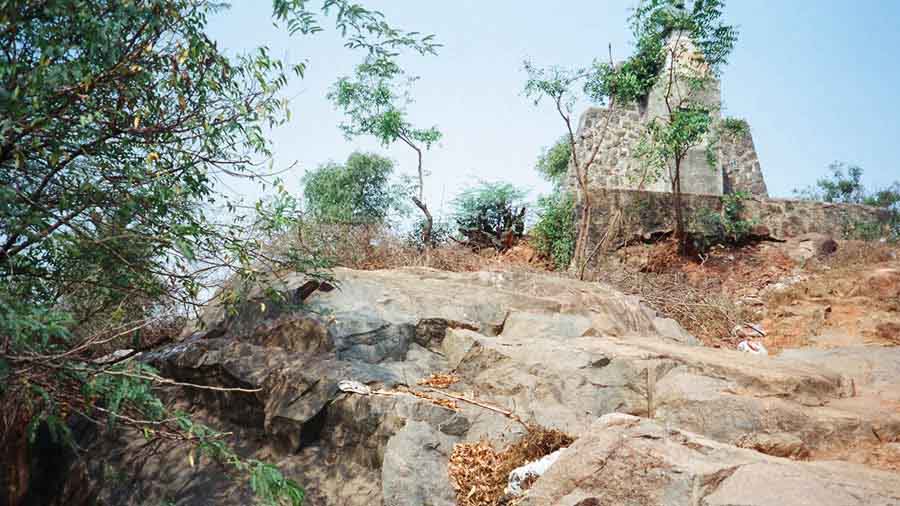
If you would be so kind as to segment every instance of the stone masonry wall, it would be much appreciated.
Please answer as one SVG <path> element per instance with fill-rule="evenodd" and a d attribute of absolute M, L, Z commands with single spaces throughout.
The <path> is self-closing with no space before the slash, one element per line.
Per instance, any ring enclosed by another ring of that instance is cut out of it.
<path fill-rule="evenodd" d="M 751 133 L 749 129 L 744 133 L 724 133 L 718 141 L 718 163 L 724 175 L 724 193 L 733 193 L 739 191 L 758 196 L 768 196 L 767 189 L 763 176 Z"/>
<path fill-rule="evenodd" d="M 588 172 L 588 188 L 592 190 L 607 188 L 657 191 L 662 192 L 671 191 L 667 173 L 655 178 L 650 175 L 645 163 L 638 159 L 635 153 L 648 116 L 637 104 L 611 110 L 604 108 L 590 108 L 582 115 L 576 136 L 576 153 L 580 164 L 585 164 L 599 141 L 600 146 L 593 164 Z M 682 193 L 718 195 L 740 191 L 759 196 L 768 196 L 767 190 L 751 133 L 726 133 L 719 138 L 717 145 L 717 167 L 709 167 L 704 149 L 694 149 L 689 154 L 682 172 Z M 577 186 L 574 169 L 570 167 L 567 184 L 574 190 Z"/>
<path fill-rule="evenodd" d="M 865 205 L 828 203 L 809 201 L 753 197 L 744 201 L 745 209 L 744 219 L 752 219 L 765 229 L 772 238 L 784 239 L 812 232 L 823 233 L 839 238 L 853 230 L 858 224 L 874 224 L 886 226 L 890 214 L 882 209 Z M 648 239 L 659 234 L 671 232 L 674 228 L 673 195 L 668 193 L 622 189 L 599 189 L 591 192 L 593 210 L 587 251 L 591 251 L 598 240 L 605 235 L 611 217 L 618 211 L 623 212 L 621 237 L 638 237 Z M 683 194 L 682 198 L 687 222 L 690 226 L 690 218 L 706 210 L 722 211 L 722 197 L 713 195 Z"/>
<path fill-rule="evenodd" d="M 690 102 L 707 106 L 715 126 L 721 125 L 721 82 L 709 74 L 700 50 L 685 32 L 674 32 L 667 41 L 667 58 L 678 57 L 674 74 L 664 71 L 640 104 L 617 105 L 614 109 L 602 108 L 590 108 L 581 117 L 576 136 L 576 153 L 579 164 L 583 166 L 596 149 L 597 156 L 588 171 L 587 190 L 610 188 L 670 192 L 671 184 L 668 170 L 658 173 L 637 156 L 641 138 L 651 123 L 668 117 L 671 108 L 681 103 L 683 93 L 690 94 Z M 737 191 L 764 196 L 767 192 L 752 138 L 748 129 L 746 133 L 725 133 L 717 141 L 715 133 L 708 133 L 698 144 L 689 149 L 681 164 L 680 176 L 682 193 L 716 195 Z M 683 81 L 690 76 L 704 76 L 710 79 L 700 91 Z M 569 185 L 572 190 L 579 191 L 574 171 L 574 164 L 570 164 Z M 711 148 L 716 150 L 717 164 L 710 166 L 707 153 Z M 674 82 L 668 78 L 675 75 Z M 669 59 L 665 68 L 669 68 Z"/>
<path fill-rule="evenodd" d="M 588 109 L 581 117 L 576 136 L 576 154 L 580 164 L 584 164 L 590 157 L 597 144 L 600 144 L 595 160 L 588 172 L 588 188 L 627 188 L 636 187 L 640 182 L 636 180 L 639 164 L 631 156 L 638 142 L 642 130 L 641 113 L 636 105 L 611 110 L 598 107 Z M 570 163 L 568 178 L 569 187 L 574 189 L 578 188 L 575 173 Z"/>

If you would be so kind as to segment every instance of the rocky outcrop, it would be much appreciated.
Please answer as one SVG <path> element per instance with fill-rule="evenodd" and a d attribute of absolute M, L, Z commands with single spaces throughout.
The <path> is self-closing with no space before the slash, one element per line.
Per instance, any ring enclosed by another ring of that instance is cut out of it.
<path fill-rule="evenodd" d="M 829 462 L 802 463 L 734 447 L 685 431 L 666 427 L 654 421 L 612 413 L 601 418 L 583 436 L 564 452 L 554 466 L 535 483 L 520 506 L 596 506 L 610 504 L 644 506 L 663 505 L 758 506 L 770 505 L 865 506 L 892 506 L 900 502 L 900 481 L 895 474 L 843 463 Z"/>
<path fill-rule="evenodd" d="M 308 505 L 453 505 L 456 497 L 447 477 L 447 461 L 456 443 L 490 439 L 500 444 L 518 436 L 523 429 L 501 413 L 509 410 L 523 419 L 583 437 L 570 456 L 597 465 L 606 431 L 596 420 L 612 412 L 659 422 L 627 422 L 652 435 L 663 426 L 704 434 L 703 444 L 752 471 L 759 462 L 776 469 L 803 469 L 802 481 L 824 479 L 825 467 L 803 466 L 765 456 L 760 452 L 800 459 L 860 445 L 880 448 L 900 439 L 900 416 L 888 404 L 878 409 L 859 398 L 878 399 L 900 358 L 892 353 L 845 357 L 812 353 L 774 358 L 702 347 L 673 321 L 660 317 L 637 300 L 602 285 L 546 275 L 502 272 L 453 273 L 422 269 L 359 271 L 336 269 L 329 285 L 297 275 L 248 292 L 248 302 L 236 308 L 210 307 L 201 324 L 177 344 L 143 357 L 167 376 L 185 382 L 245 389 L 249 392 L 185 389 L 172 395 L 186 409 L 233 434 L 233 441 L 243 454 L 274 461 L 308 489 Z M 242 504 L 249 500 L 246 487 L 226 481 L 217 465 L 205 461 L 191 467 L 183 449 L 164 446 L 145 456 L 140 438 L 123 434 L 117 443 L 96 448 L 91 458 L 94 480 L 104 480 L 104 499 L 110 504 Z M 681 486 L 666 504 L 678 504 L 693 487 L 708 487 L 707 502 L 726 487 L 708 485 L 727 478 L 714 463 L 685 468 L 694 481 L 674 480 L 673 463 L 687 456 L 666 454 L 666 447 L 646 455 L 641 493 Z M 416 383 L 430 374 L 450 372 L 460 379 L 447 392 L 497 409 L 462 402 Z M 585 473 L 562 457 L 534 489 L 547 491 L 562 472 Z M 342 391 L 342 380 L 358 381 L 371 394 Z M 655 437 L 632 437 L 640 444 L 662 444 Z M 622 455 L 645 455 L 635 446 Z M 737 496 L 725 495 L 718 505 Z"/>

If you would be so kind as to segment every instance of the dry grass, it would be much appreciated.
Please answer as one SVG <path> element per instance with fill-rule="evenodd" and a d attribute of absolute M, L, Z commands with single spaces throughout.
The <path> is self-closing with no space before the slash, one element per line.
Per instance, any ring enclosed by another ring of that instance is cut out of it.
<path fill-rule="evenodd" d="M 408 388 L 407 392 L 414 396 L 436 405 L 441 406 L 454 411 L 458 411 L 459 409 L 457 402 L 447 399 L 434 397 L 425 392 L 409 389 Z"/>
<path fill-rule="evenodd" d="M 683 328 L 706 344 L 711 346 L 736 345 L 736 340 L 732 335 L 732 328 L 748 319 L 748 310 L 744 307 L 737 305 L 715 286 L 699 287 L 693 286 L 684 273 L 676 272 L 631 272 L 621 269 L 606 269 L 598 274 L 600 281 L 607 283 L 626 294 L 638 296 L 647 304 L 660 313 L 677 321 Z"/>
<path fill-rule="evenodd" d="M 290 249 L 299 250 L 325 260 L 334 265 L 362 270 L 374 270 L 404 267 L 426 267 L 455 272 L 470 272 L 484 270 L 505 270 L 518 269 L 532 271 L 544 271 L 546 267 L 527 246 L 518 246 L 502 254 L 492 249 L 477 251 L 455 243 L 450 243 L 426 251 L 418 249 L 407 240 L 385 226 L 376 225 L 307 223 L 303 225 L 296 235 L 284 238 L 276 245 L 276 249 Z"/>
<path fill-rule="evenodd" d="M 832 269 L 839 268 L 855 268 L 894 260 L 900 257 L 900 247 L 891 244 L 871 241 L 841 241 L 837 250 L 824 261 L 824 265 Z"/>
<path fill-rule="evenodd" d="M 434 388 L 445 389 L 460 381 L 460 377 L 456 374 L 434 373 L 428 377 L 420 380 L 416 383 L 419 385 L 428 386 Z"/>
<path fill-rule="evenodd" d="M 561 448 L 568 447 L 575 439 L 563 432 L 534 425 L 529 425 L 524 436 L 501 451 L 496 451 L 489 442 L 461 443 L 455 446 L 450 458 L 449 471 L 452 484 L 457 491 L 457 506 L 494 506 L 501 504 L 509 473 L 518 467 L 541 458 Z"/>

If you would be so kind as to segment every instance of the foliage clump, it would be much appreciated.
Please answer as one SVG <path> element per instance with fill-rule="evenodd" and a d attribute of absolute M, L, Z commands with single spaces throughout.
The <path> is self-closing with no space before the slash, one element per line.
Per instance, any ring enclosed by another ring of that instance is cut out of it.
<path fill-rule="evenodd" d="M 394 165 L 390 159 L 375 154 L 355 152 L 351 154 L 344 164 L 330 163 L 324 164 L 305 174 L 302 180 L 305 211 L 313 219 L 324 222 L 336 222 L 354 224 L 371 224 L 384 223 L 393 215 L 399 216 L 406 212 L 406 191 L 402 184 L 392 181 Z"/>
<path fill-rule="evenodd" d="M 483 182 L 478 185 L 464 190 L 454 201 L 455 210 L 454 217 L 460 235 L 464 237 L 467 244 L 475 248 L 493 248 L 499 251 L 508 250 L 524 233 L 526 207 L 524 203 L 525 192 L 508 183 Z"/>
<path fill-rule="evenodd" d="M 744 137 L 750 133 L 750 128 L 748 122 L 742 118 L 727 117 L 723 118 L 719 126 L 720 130 L 736 138 Z"/>
<path fill-rule="evenodd" d="M 531 243 L 541 255 L 551 260 L 556 269 L 561 270 L 567 269 L 571 262 L 576 240 L 575 211 L 575 200 L 571 194 L 561 191 L 557 191 L 539 198 L 537 204 L 538 220 L 530 230 Z"/>
<path fill-rule="evenodd" d="M 722 210 L 718 212 L 707 209 L 701 210 L 694 216 L 694 223 L 691 232 L 695 249 L 701 253 L 706 253 L 713 245 L 727 245 L 736 246 L 744 244 L 750 237 L 755 221 L 744 217 L 744 201 L 750 196 L 745 192 L 735 192 L 722 196 Z"/>
<path fill-rule="evenodd" d="M 149 349 L 142 332 L 158 323 L 193 311 L 229 277 L 237 277 L 236 286 L 272 272 L 300 271 L 317 276 L 318 260 L 294 251 L 272 251 L 271 241 L 295 230 L 299 215 L 298 200 L 286 193 L 280 181 L 267 179 L 275 194 L 250 206 L 218 192 L 216 183 L 229 177 L 265 178 L 255 170 L 273 154 L 264 132 L 289 120 L 288 101 L 281 95 L 290 78 L 303 76 L 305 63 L 292 65 L 270 56 L 267 47 L 230 57 L 221 51 L 208 33 L 207 20 L 228 6 L 211 0 L 112 1 L 58 0 L 51 2 L 0 2 L 0 213 L 0 405 L 14 408 L 0 416 L 0 452 L 22 456 L 35 427 L 44 426 L 65 440 L 67 415 L 76 414 L 99 425 L 138 429 L 150 442 L 166 439 L 190 445 L 225 464 L 241 478 L 248 478 L 261 503 L 274 506 L 301 504 L 302 489 L 270 465 L 241 458 L 222 444 L 220 434 L 163 408 L 153 389 L 166 381 L 153 370 L 133 364 L 133 355 Z M 361 50 L 371 59 L 389 61 L 405 48 L 427 54 L 436 48 L 431 36 L 394 29 L 381 14 L 346 0 L 325 0 L 320 6 L 297 0 L 272 0 L 272 19 L 295 36 L 322 32 L 322 19 L 331 16 L 347 47 Z M 0 502 L 18 504 L 30 485 L 28 475 L 32 462 L 0 476 Z M 98 362 L 109 342 L 130 341 L 134 353 L 114 362 Z M 242 295 L 226 288 L 222 297 Z"/>
<path fill-rule="evenodd" d="M 877 223 L 847 223 L 844 234 L 849 237 L 865 239 L 876 239 L 884 237 L 887 231 L 887 239 L 900 241 L 900 182 L 895 182 L 884 188 L 873 190 L 866 188 L 862 182 L 863 169 L 856 165 L 850 165 L 843 162 L 832 162 L 828 168 L 828 174 L 817 181 L 815 185 L 802 189 L 795 189 L 793 194 L 802 199 L 838 203 L 868 205 L 885 209 L 889 214 L 886 228 Z"/>
<path fill-rule="evenodd" d="M 565 136 L 558 140 L 550 147 L 544 150 L 538 159 L 535 168 L 543 177 L 552 183 L 558 188 L 563 185 L 569 166 L 572 154 L 571 144 Z"/>

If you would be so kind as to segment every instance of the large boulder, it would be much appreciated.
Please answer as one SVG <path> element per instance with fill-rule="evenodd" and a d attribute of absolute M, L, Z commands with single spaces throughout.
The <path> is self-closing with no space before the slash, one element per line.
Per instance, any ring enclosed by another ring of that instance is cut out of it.
<path fill-rule="evenodd" d="M 711 506 L 766 506 L 776 504 L 787 506 L 895 506 L 900 500 L 900 481 L 895 474 L 844 463 L 828 462 L 802 463 L 724 444 L 693 433 L 671 428 L 649 420 L 621 414 L 605 415 L 560 456 L 559 460 L 537 480 L 519 506 L 598 506 L 612 504 L 626 506 L 692 506 L 701 504 Z"/>

